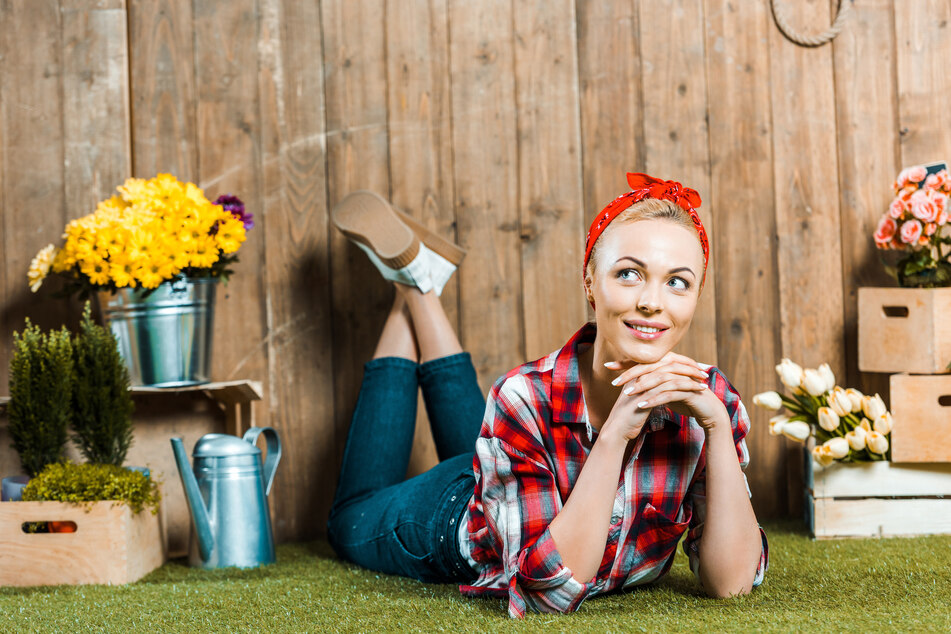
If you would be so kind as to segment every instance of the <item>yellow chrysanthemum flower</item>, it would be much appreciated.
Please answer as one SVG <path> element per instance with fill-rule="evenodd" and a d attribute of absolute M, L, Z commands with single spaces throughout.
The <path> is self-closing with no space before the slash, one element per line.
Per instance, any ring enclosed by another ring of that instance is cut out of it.
<path fill-rule="evenodd" d="M 223 253 L 228 254 L 236 252 L 245 240 L 245 231 L 243 223 L 232 217 L 218 225 L 217 231 L 214 237 L 218 247 Z"/>
<path fill-rule="evenodd" d="M 47 276 L 54 262 L 57 255 L 54 245 L 50 244 L 38 252 L 31 262 L 28 272 L 28 279 L 31 291 L 36 292 L 41 286 L 43 281 Z"/>
<path fill-rule="evenodd" d="M 207 268 L 213 265 L 219 258 L 218 250 L 213 237 L 205 236 L 195 242 L 194 251 L 191 255 L 189 265 L 198 268 Z"/>
<path fill-rule="evenodd" d="M 161 273 L 161 264 L 149 261 L 137 267 L 134 270 L 135 277 L 141 284 L 144 288 L 157 288 L 165 279 Z"/>
<path fill-rule="evenodd" d="M 91 283 L 97 285 L 104 285 L 108 283 L 110 279 L 110 268 L 109 263 L 101 259 L 98 260 L 92 259 L 84 261 L 81 267 L 81 272 L 88 277 Z"/>
<path fill-rule="evenodd" d="M 135 267 L 132 262 L 127 253 L 122 252 L 111 258 L 110 263 L 110 276 L 114 284 L 118 287 L 136 287 L 137 283 L 135 277 Z"/>

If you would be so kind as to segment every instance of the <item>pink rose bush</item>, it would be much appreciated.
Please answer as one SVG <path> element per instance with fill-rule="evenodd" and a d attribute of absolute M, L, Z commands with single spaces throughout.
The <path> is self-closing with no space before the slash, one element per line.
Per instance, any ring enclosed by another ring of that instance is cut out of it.
<path fill-rule="evenodd" d="M 922 287 L 951 286 L 951 247 L 951 236 L 947 228 L 949 224 L 948 198 L 951 193 L 951 178 L 944 163 L 930 166 L 919 165 L 903 169 L 894 183 L 895 197 L 880 220 L 873 237 L 876 246 L 881 250 L 904 252 L 895 267 L 895 273 L 901 286 Z"/>

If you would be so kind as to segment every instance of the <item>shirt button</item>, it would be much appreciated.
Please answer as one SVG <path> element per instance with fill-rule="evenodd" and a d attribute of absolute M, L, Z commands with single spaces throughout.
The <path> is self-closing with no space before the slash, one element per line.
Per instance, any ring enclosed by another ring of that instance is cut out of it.
<path fill-rule="evenodd" d="M 451 501 L 455 501 L 457 496 L 452 496 L 451 499 Z"/>
<path fill-rule="evenodd" d="M 450 519 L 450 525 L 453 525 L 455 521 L 454 517 L 453 519 Z"/>
<path fill-rule="evenodd" d="M 440 542 L 444 542 L 444 536 L 440 536 Z"/>

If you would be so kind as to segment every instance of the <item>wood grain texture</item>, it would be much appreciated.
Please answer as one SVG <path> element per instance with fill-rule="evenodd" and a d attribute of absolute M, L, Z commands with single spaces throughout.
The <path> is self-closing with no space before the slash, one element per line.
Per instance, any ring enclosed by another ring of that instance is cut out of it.
<path fill-rule="evenodd" d="M 512 18 L 510 1 L 494 0 L 478 4 L 454 0 L 449 7 L 455 201 L 457 228 L 460 244 L 469 251 L 465 263 L 458 272 L 460 283 L 460 304 L 459 319 L 463 348 L 471 352 L 483 392 L 501 375 L 525 360 L 521 296 L 522 292 L 520 244 L 522 238 L 518 208 L 518 165 Z"/>
<path fill-rule="evenodd" d="M 270 422 L 281 434 L 284 452 L 272 499 L 276 538 L 314 536 L 321 530 L 311 518 L 328 516 L 333 491 L 312 484 L 335 459 L 333 436 L 334 411 L 328 209 L 326 195 L 326 144 L 323 93 L 321 18 L 318 5 L 278 0 L 265 0 L 261 2 L 260 60 L 261 129 L 264 208 L 266 218 L 268 370 L 271 395 Z"/>
<path fill-rule="evenodd" d="M 865 393 L 880 393 L 887 399 L 888 380 L 880 374 L 860 373 L 858 365 L 857 331 L 858 307 L 857 289 L 862 286 L 890 286 L 895 283 L 886 275 L 871 237 L 892 196 L 891 183 L 901 169 L 897 103 L 897 77 L 893 4 L 892 0 L 873 0 L 856 4 L 848 27 L 833 41 L 838 148 L 844 312 L 845 374 L 839 381 L 843 385 L 855 386 Z"/>
<path fill-rule="evenodd" d="M 451 104 L 448 45 L 448 9 L 445 0 L 430 0 L 412 3 L 389 0 L 385 4 L 387 56 L 387 100 L 389 143 L 389 168 L 392 202 L 433 231 L 451 241 L 456 242 L 452 159 Z M 413 452 L 410 458 L 409 475 L 421 473 L 437 463 L 438 459 L 425 408 L 420 396 Z M 450 321 L 458 333 L 458 275 L 454 275 L 441 294 L 442 304 Z"/>
<path fill-rule="evenodd" d="M 522 240 L 522 309 L 525 326 L 525 354 L 527 359 L 536 359 L 560 348 L 585 321 L 587 303 L 584 296 L 580 272 L 584 251 L 583 203 L 581 173 L 578 71 L 576 47 L 564 45 L 577 39 L 573 1 L 515 0 L 513 7 L 518 154 L 519 208 Z"/>
<path fill-rule="evenodd" d="M 171 173 L 184 180 L 198 182 L 197 86 L 195 73 L 193 12 L 191 0 L 128 0 L 129 59 L 131 94 L 133 176 L 147 179 L 159 173 Z"/>
<path fill-rule="evenodd" d="M 702 0 L 664 0 L 640 3 L 640 34 L 644 111 L 645 164 L 648 173 L 659 178 L 676 180 L 696 190 L 706 201 L 710 187 L 710 166 L 705 63 L 704 10 Z M 677 347 L 679 352 L 704 363 L 717 364 L 716 254 L 711 256 L 706 280 L 690 330 Z M 716 239 L 716 210 L 707 202 L 699 211 L 711 243 Z"/>
<path fill-rule="evenodd" d="M 951 463 L 951 375 L 924 375 L 894 374 L 890 376 L 891 412 L 894 417 L 894 427 L 890 435 L 891 449 L 891 459 L 897 463 Z"/>
<path fill-rule="evenodd" d="M 324 77 L 327 137 L 328 205 L 330 209 L 351 191 L 368 189 L 389 197 L 385 35 L 383 3 L 375 0 L 332 0 L 321 4 L 324 45 Z M 383 280 L 366 255 L 332 227 L 330 241 L 333 333 L 334 435 L 336 462 L 323 465 L 319 477 L 330 492 L 335 488 L 339 465 L 363 373 L 363 364 L 370 359 L 393 296 L 391 285 Z"/>
<path fill-rule="evenodd" d="M 775 478 L 785 472 L 786 445 L 768 434 L 768 414 L 751 404 L 752 394 L 780 387 L 773 368 L 781 357 L 776 252 L 776 219 L 771 210 L 774 205 L 768 55 L 765 33 L 772 27 L 766 6 L 747 7 L 742 10 L 730 0 L 706 0 L 704 7 L 706 18 L 706 75 L 714 79 L 708 83 L 710 130 L 711 188 L 707 200 L 720 228 L 711 244 L 716 265 L 717 338 L 719 365 L 747 402 L 753 426 L 746 440 L 752 458 L 746 472 L 758 518 L 785 516 L 789 494 L 785 487 L 778 487 Z"/>
<path fill-rule="evenodd" d="M 942 0 L 904 0 L 893 3 L 895 30 L 898 96 L 901 137 L 901 158 L 903 167 L 942 160 L 951 160 L 951 114 L 945 103 L 948 90 L 947 67 L 951 51 L 951 40 L 948 35 L 948 26 L 951 21 L 951 4 Z"/>

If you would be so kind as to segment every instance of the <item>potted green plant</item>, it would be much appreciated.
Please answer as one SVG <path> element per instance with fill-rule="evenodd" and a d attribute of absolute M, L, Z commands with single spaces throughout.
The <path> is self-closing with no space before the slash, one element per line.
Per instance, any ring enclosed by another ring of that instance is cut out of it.
<path fill-rule="evenodd" d="M 116 340 L 112 332 L 94 322 L 91 316 L 90 304 L 86 302 L 80 329 L 73 341 L 74 381 L 72 392 L 72 417 L 73 441 L 88 463 L 122 466 L 133 440 L 133 427 L 131 417 L 134 407 L 129 389 L 130 383 L 128 370 L 119 353 Z"/>
<path fill-rule="evenodd" d="M 69 331 L 65 328 L 45 333 L 27 319 L 22 333 L 14 332 L 14 348 L 10 366 L 9 386 L 11 399 L 8 408 L 9 430 L 14 448 L 19 455 L 26 477 L 35 476 L 47 465 L 61 460 L 71 417 L 71 395 L 73 379 L 72 344 Z M 5 501 L 18 498 L 22 483 L 18 487 L 6 477 L 3 485 Z"/>

